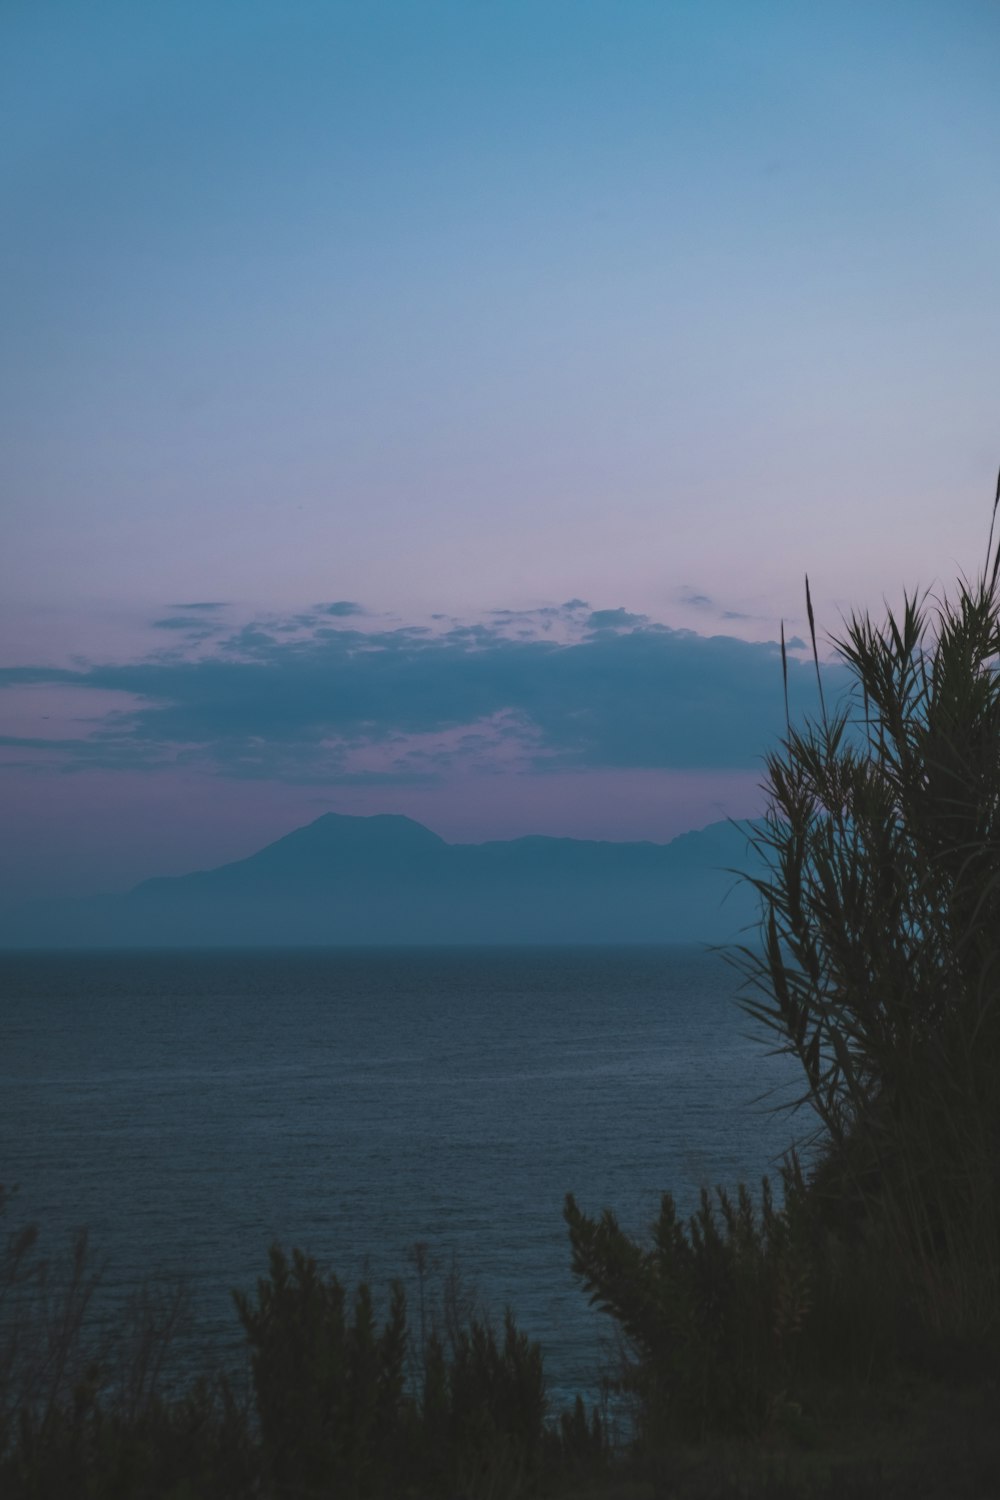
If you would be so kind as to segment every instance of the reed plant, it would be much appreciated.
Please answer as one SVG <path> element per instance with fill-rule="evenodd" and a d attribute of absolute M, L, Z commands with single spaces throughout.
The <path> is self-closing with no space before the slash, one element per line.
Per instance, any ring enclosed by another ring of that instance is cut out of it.
<path fill-rule="evenodd" d="M 622 1384 L 635 1395 L 640 1440 L 702 1442 L 713 1432 L 756 1437 L 801 1424 L 804 1392 L 847 1390 L 907 1369 L 933 1375 L 997 1375 L 1000 1361 L 1000 548 L 994 540 L 999 481 L 983 571 L 938 600 L 907 593 L 901 610 L 877 625 L 868 614 L 853 614 L 831 644 L 851 683 L 842 701 L 827 705 L 808 578 L 806 601 L 820 711 L 797 726 L 787 716 L 789 659 L 781 630 L 787 733 L 765 760 L 767 808 L 748 836 L 757 866 L 747 875 L 761 902 L 758 938 L 728 951 L 744 982 L 739 1004 L 774 1046 L 799 1064 L 802 1086 L 794 1105 L 811 1109 L 815 1126 L 803 1164 L 793 1152 L 785 1160 L 780 1206 L 765 1183 L 757 1205 L 748 1190 L 703 1192 L 699 1210 L 685 1222 L 668 1193 L 646 1245 L 624 1232 L 611 1211 L 589 1218 L 570 1195 L 565 1206 L 575 1272 L 593 1302 L 614 1316 L 630 1354 Z"/>
<path fill-rule="evenodd" d="M 807 579 L 807 611 L 820 693 L 820 714 L 787 734 L 766 760 L 767 811 L 750 836 L 764 869 L 748 876 L 760 896 L 760 946 L 744 945 L 733 956 L 744 977 L 743 1010 L 800 1066 L 804 1087 L 798 1102 L 812 1110 L 817 1126 L 813 1196 L 832 1228 L 850 1235 L 856 1250 L 889 1261 L 919 1323 L 932 1335 L 967 1346 L 994 1343 L 1000 1326 L 1000 642 L 1000 554 L 991 524 L 985 567 L 973 581 L 962 577 L 953 596 L 905 595 L 902 610 L 876 625 L 868 614 L 852 615 L 832 647 L 851 675 L 851 692 L 831 710 L 824 701 L 814 616 Z M 788 664 L 782 635 L 786 696 Z"/>

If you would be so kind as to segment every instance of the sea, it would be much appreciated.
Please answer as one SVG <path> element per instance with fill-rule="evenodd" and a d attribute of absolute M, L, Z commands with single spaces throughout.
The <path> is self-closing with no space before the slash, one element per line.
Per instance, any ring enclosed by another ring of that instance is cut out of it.
<path fill-rule="evenodd" d="M 674 947 L 0 953 L 0 1182 L 19 1188 L 0 1231 L 35 1221 L 44 1253 L 64 1258 L 75 1227 L 87 1225 L 92 1255 L 104 1268 L 94 1313 L 112 1320 L 147 1276 L 163 1288 L 183 1279 L 191 1312 L 177 1358 L 246 1361 L 231 1291 L 253 1291 L 273 1243 L 305 1250 L 348 1286 L 365 1277 L 380 1296 L 394 1277 L 404 1279 L 414 1309 L 424 1262 L 423 1293 L 428 1307 L 452 1277 L 494 1318 L 510 1305 L 522 1330 L 541 1342 L 553 1408 L 593 1391 L 613 1357 L 613 1330 L 575 1282 L 562 1210 L 567 1191 L 590 1213 L 611 1207 L 624 1227 L 643 1238 L 667 1190 L 684 1210 L 695 1208 L 701 1185 L 755 1185 L 808 1130 L 807 1118 L 778 1107 L 794 1099 L 798 1078 L 788 1059 L 774 1056 L 735 1003 L 740 979 L 717 951 Z"/>

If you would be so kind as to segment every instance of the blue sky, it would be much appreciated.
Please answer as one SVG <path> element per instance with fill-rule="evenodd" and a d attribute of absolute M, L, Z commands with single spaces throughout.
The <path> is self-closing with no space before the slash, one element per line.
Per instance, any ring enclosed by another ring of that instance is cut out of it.
<path fill-rule="evenodd" d="M 802 632 L 802 573 L 810 571 L 821 624 L 979 562 L 996 468 L 1000 115 L 994 77 L 1000 18 L 995 3 L 574 3 L 64 4 L 11 0 L 0 19 L 0 178 L 9 211 L 2 241 L 0 660 L 0 886 L 84 890 L 235 856 L 321 811 L 410 811 L 450 838 L 536 831 L 657 838 L 754 806 L 761 753 L 781 726 L 778 621 Z M 324 616 L 316 600 L 357 606 Z"/>

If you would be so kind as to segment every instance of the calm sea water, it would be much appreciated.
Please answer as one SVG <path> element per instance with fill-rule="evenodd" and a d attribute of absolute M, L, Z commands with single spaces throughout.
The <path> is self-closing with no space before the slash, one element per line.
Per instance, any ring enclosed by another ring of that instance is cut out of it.
<path fill-rule="evenodd" d="M 775 1116 L 757 1098 L 777 1086 L 785 1099 L 795 1075 L 753 1040 L 733 1000 L 737 979 L 719 956 L 678 947 L 661 949 L 322 951 L 0 955 L 0 1181 L 20 1184 L 18 1216 L 37 1219 L 50 1250 L 64 1245 L 73 1225 L 88 1224 L 96 1253 L 107 1258 L 106 1297 L 123 1295 L 150 1271 L 188 1276 L 200 1338 L 235 1348 L 239 1337 L 229 1289 L 253 1287 L 273 1240 L 309 1250 L 347 1282 L 367 1272 L 376 1284 L 412 1274 L 407 1249 L 422 1240 L 442 1267 L 452 1258 L 495 1311 L 511 1303 L 523 1328 L 542 1341 L 555 1395 L 593 1387 L 603 1325 L 573 1281 L 561 1207 L 567 1189 L 590 1211 L 612 1205 L 625 1226 L 641 1232 L 655 1216 L 663 1189 L 692 1206 L 700 1184 L 756 1179 L 788 1144 L 799 1117 Z"/>

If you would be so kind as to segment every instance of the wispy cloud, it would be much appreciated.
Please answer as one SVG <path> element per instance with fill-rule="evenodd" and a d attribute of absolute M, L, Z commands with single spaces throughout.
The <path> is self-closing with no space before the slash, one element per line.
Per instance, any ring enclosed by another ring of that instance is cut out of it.
<path fill-rule="evenodd" d="M 619 631 L 639 628 L 649 625 L 648 616 L 630 613 L 623 608 L 597 610 L 589 614 L 586 623 L 587 629 L 593 632 L 610 630 Z"/>
<path fill-rule="evenodd" d="M 678 603 L 703 615 L 706 619 L 711 618 L 721 622 L 754 622 L 758 624 L 770 622 L 773 626 L 774 615 L 766 613 L 755 613 L 726 606 L 710 594 L 693 586 L 688 585 L 680 588 L 675 595 Z"/>
<path fill-rule="evenodd" d="M 668 628 L 621 608 L 593 611 L 581 601 L 529 611 L 496 611 L 486 622 L 464 623 L 438 617 L 430 626 L 358 626 L 361 605 L 320 605 L 300 614 L 260 619 L 235 627 L 216 616 L 210 639 L 193 617 L 179 613 L 156 623 L 179 637 L 172 648 L 128 663 L 82 663 L 67 669 L 25 665 L 0 669 L 0 689 L 30 686 L 58 695 L 69 688 L 119 696 L 102 702 L 86 736 L 60 740 L 7 736 L 0 744 L 43 769 L 78 770 L 96 766 L 140 769 L 197 764 L 221 776 L 352 783 L 367 779 L 402 781 L 441 779 L 458 767 L 487 771 L 500 764 L 537 772 L 606 768 L 751 768 L 785 726 L 778 645 Z M 814 700 L 812 668 L 789 661 L 790 698 L 796 709 Z"/>
<path fill-rule="evenodd" d="M 353 601 L 342 600 L 316 606 L 318 612 L 325 615 L 342 618 L 362 615 L 366 612 L 361 605 Z"/>

